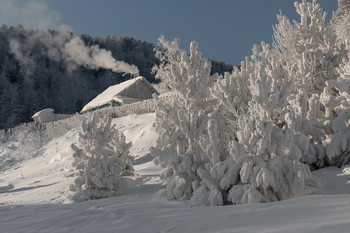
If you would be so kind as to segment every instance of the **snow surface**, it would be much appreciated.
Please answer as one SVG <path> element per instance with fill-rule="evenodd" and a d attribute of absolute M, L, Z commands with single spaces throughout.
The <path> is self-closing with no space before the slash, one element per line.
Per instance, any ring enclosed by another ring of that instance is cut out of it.
<path fill-rule="evenodd" d="M 134 167 L 136 175 L 127 179 L 129 185 L 124 195 L 116 197 L 79 203 L 72 203 L 67 197 L 67 189 L 74 179 L 72 151 L 70 144 L 77 141 L 79 125 L 62 135 L 58 133 L 53 139 L 45 138 L 45 134 L 26 131 L 0 144 L 0 233 L 31 232 L 86 232 L 202 232 L 248 232 L 349 232 L 350 226 L 350 166 L 340 169 L 333 167 L 323 169 L 313 172 L 319 184 L 319 190 L 314 191 L 314 195 L 273 203 L 211 207 L 191 207 L 187 201 L 168 201 L 163 192 L 164 186 L 158 177 L 162 170 L 153 164 L 149 149 L 154 145 L 157 137 L 153 125 L 156 116 L 152 113 L 141 115 L 131 115 L 113 120 L 117 129 L 124 132 L 128 141 L 132 141 L 131 155 L 135 157 Z"/>

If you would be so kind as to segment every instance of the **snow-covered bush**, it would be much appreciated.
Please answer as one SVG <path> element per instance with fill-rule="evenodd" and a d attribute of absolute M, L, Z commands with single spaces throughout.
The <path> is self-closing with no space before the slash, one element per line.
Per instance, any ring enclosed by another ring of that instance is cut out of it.
<path fill-rule="evenodd" d="M 277 94 L 273 91 L 277 84 L 273 81 L 266 70 L 266 62 L 259 59 L 244 62 L 241 69 L 236 69 L 223 77 L 216 75 L 210 75 L 210 65 L 200 56 L 195 43 L 191 43 L 190 56 L 173 45 L 166 53 L 168 63 L 161 67 L 161 73 L 164 77 L 168 77 L 169 86 L 179 92 L 178 97 L 170 103 L 165 103 L 158 99 L 156 126 L 159 136 L 156 147 L 151 150 L 155 158 L 155 162 L 165 168 L 163 177 L 167 182 L 167 191 L 169 199 L 190 199 L 194 205 L 216 205 L 274 201 L 284 199 L 298 194 L 305 186 L 312 182 L 309 168 L 299 161 L 302 154 L 294 138 L 308 142 L 308 137 L 298 137 L 290 130 L 282 129 L 270 119 L 274 117 L 270 114 L 280 103 L 283 93 Z M 175 43 L 164 43 L 166 47 Z"/>
<path fill-rule="evenodd" d="M 297 12 L 300 16 L 300 22 L 295 21 L 291 22 L 286 16 L 280 15 L 277 17 L 279 22 L 274 29 L 274 48 L 279 56 L 279 62 L 290 74 L 288 78 L 291 80 L 292 87 L 303 88 L 307 93 L 314 94 L 320 94 L 325 86 L 325 81 L 339 77 L 336 68 L 341 64 L 343 56 L 339 52 L 339 48 L 336 44 L 336 36 L 330 24 L 326 22 L 326 14 L 315 0 L 308 2 L 304 0 L 300 3 L 296 2 L 294 4 Z"/>
<path fill-rule="evenodd" d="M 326 14 L 315 0 L 308 2 L 304 0 L 300 3 L 296 2 L 295 5 L 297 12 L 300 16 L 300 22 L 294 21 L 290 22 L 286 16 L 278 15 L 279 23 L 275 26 L 274 43 L 273 50 L 277 56 L 275 58 L 277 62 L 286 72 L 285 81 L 288 85 L 284 119 L 287 128 L 291 129 L 304 135 L 310 139 L 310 143 L 303 142 L 301 147 L 303 155 L 301 161 L 308 164 L 314 168 L 321 168 L 329 163 L 329 159 L 325 157 L 326 154 L 325 147 L 333 136 L 333 132 L 331 126 L 333 121 L 347 104 L 344 97 L 340 96 L 345 92 L 340 91 L 337 87 L 344 86 L 339 84 L 340 75 L 339 70 L 343 67 L 344 60 L 347 57 L 344 45 L 339 42 L 335 31 L 333 25 L 326 23 Z"/>
<path fill-rule="evenodd" d="M 246 81 L 247 88 L 240 84 L 240 93 L 250 93 L 239 97 L 243 100 L 233 108 L 229 104 L 225 109 L 229 111 L 233 110 L 232 114 L 224 113 L 222 117 L 234 116 L 231 120 L 235 126 L 232 130 L 234 138 L 229 144 L 229 155 L 225 157 L 221 156 L 224 160 L 219 161 L 209 169 L 210 173 L 200 173 L 206 188 L 201 188 L 199 192 L 194 191 L 194 198 L 201 200 L 206 192 L 217 199 L 223 198 L 226 202 L 236 204 L 258 202 L 267 202 L 285 199 L 300 194 L 306 186 L 313 183 L 309 168 L 300 162 L 303 152 L 301 145 L 309 145 L 309 139 L 302 134 L 297 134 L 290 129 L 281 129 L 286 126 L 284 119 L 287 111 L 285 107 L 287 99 L 288 89 L 282 80 L 286 73 L 278 64 L 271 62 L 270 57 L 274 51 L 269 50 L 268 44 L 262 43 L 261 49 L 256 47 L 251 60 L 247 59 L 244 64 L 249 64 L 249 74 Z M 237 81 L 228 86 L 226 80 L 217 84 L 225 95 L 217 95 L 220 102 L 228 102 L 224 96 L 230 96 L 225 92 L 232 90 L 236 90 L 239 78 L 243 77 L 246 71 L 247 65 L 241 75 L 237 75 L 237 71 L 232 73 L 231 78 L 228 74 L 224 77 Z M 215 186 L 210 180 L 218 181 Z M 216 191 L 218 186 L 220 191 Z M 206 143 L 211 146 L 211 143 Z"/>
<path fill-rule="evenodd" d="M 198 45 L 194 42 L 191 43 L 190 56 L 187 56 L 186 52 L 179 49 L 176 41 L 170 43 L 161 37 L 160 41 L 166 49 L 164 55 L 166 59 L 160 59 L 165 63 L 162 63 L 157 75 L 162 75 L 162 79 L 167 82 L 172 89 L 178 92 L 172 99 L 166 101 L 157 97 L 156 117 L 156 129 L 160 135 L 157 141 L 157 147 L 151 151 L 155 158 L 155 163 L 160 165 L 166 169 L 162 176 L 168 182 L 168 195 L 170 199 L 189 199 L 192 195 L 192 182 L 199 179 L 198 175 L 196 174 L 197 166 L 207 162 L 208 158 L 202 154 L 199 142 L 202 135 L 206 133 L 206 127 L 208 119 L 207 115 L 215 105 L 213 105 L 208 88 L 214 85 L 214 81 L 217 79 L 218 75 L 210 75 L 211 65 L 209 61 L 202 58 L 200 53 L 197 50 Z"/>
<path fill-rule="evenodd" d="M 336 117 L 332 123 L 332 128 L 335 133 L 331 141 L 327 147 L 327 155 L 333 165 L 340 167 L 349 163 L 350 161 L 350 128 L 348 124 L 347 124 L 350 118 L 350 108 L 345 109 Z"/>
<path fill-rule="evenodd" d="M 328 124 L 330 127 L 329 143 L 327 146 L 326 154 L 330 164 L 340 167 L 349 163 L 350 159 L 350 148 L 348 145 L 348 141 L 350 141 L 349 134 L 349 123 L 348 125 L 350 103 L 349 99 L 350 95 L 350 82 L 349 41 L 350 35 L 349 31 L 350 19 L 350 1 L 346 0 L 338 0 L 338 9 L 333 15 L 331 23 L 333 29 L 337 37 L 337 44 L 340 49 L 339 50 L 342 55 L 342 62 L 336 69 L 339 75 L 333 79 L 328 80 L 321 96 L 320 101 L 325 106 L 326 112 L 326 116 L 329 120 Z"/>
<path fill-rule="evenodd" d="M 179 49 L 177 41 L 168 42 L 160 38 L 165 50 L 159 50 L 158 55 L 163 63 L 155 69 L 162 80 L 178 94 L 169 104 L 157 98 L 156 125 L 159 136 L 156 148 L 151 149 L 156 162 L 165 168 L 163 177 L 167 182 L 167 192 L 170 199 L 191 199 L 192 203 L 198 205 L 216 205 L 276 201 L 297 195 L 308 186 L 314 184 L 309 168 L 316 169 L 329 165 L 342 165 L 349 162 L 350 137 L 348 132 L 350 80 L 350 66 L 347 62 L 348 52 L 344 43 L 340 40 L 334 27 L 341 24 L 326 24 L 326 15 L 316 0 L 310 1 L 295 2 L 296 11 L 300 16 L 300 22 L 296 21 L 291 22 L 286 16 L 278 15 L 279 22 L 275 27 L 273 47 L 266 43 L 253 47 L 253 56 L 245 58 L 240 67 L 222 76 L 210 74 L 210 64 L 200 56 L 196 43 L 191 43 L 190 55 Z"/>
<path fill-rule="evenodd" d="M 111 118 L 98 118 L 93 114 L 90 121 L 84 120 L 82 123 L 82 128 L 79 134 L 79 139 L 77 144 L 72 144 L 74 161 L 73 165 L 77 171 L 77 177 L 73 185 L 68 188 L 75 193 L 71 196 L 72 200 L 78 202 L 93 199 L 103 198 L 121 194 L 125 188 L 122 177 L 132 175 L 134 170 L 132 165 L 133 159 L 129 154 L 129 149 L 132 143 L 126 143 L 124 134 L 119 132 L 111 124 Z"/>
<path fill-rule="evenodd" d="M 335 32 L 337 36 L 337 40 L 339 44 L 343 44 L 345 43 L 348 47 L 350 33 L 348 29 L 350 25 L 350 1 L 346 0 L 338 0 L 338 7 L 337 11 L 333 14 L 331 22 L 333 29 Z"/>

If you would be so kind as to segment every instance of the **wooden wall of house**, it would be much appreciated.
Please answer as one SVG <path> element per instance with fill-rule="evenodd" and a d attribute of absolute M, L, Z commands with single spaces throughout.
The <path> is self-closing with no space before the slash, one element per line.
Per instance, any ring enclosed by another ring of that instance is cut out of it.
<path fill-rule="evenodd" d="M 143 82 L 145 81 L 140 81 L 140 82 L 130 86 L 129 88 L 118 94 L 120 95 L 138 99 L 150 99 L 152 98 L 152 94 L 156 92 L 154 88 L 145 83 Z"/>

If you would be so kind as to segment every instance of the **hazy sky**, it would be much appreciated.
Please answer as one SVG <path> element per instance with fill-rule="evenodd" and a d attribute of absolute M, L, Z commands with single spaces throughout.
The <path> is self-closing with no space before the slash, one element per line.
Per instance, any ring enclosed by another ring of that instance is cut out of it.
<path fill-rule="evenodd" d="M 187 49 L 190 41 L 199 41 L 199 48 L 206 58 L 237 64 L 246 56 L 251 54 L 252 45 L 262 41 L 271 42 L 273 30 L 272 26 L 277 23 L 276 16 L 280 10 L 291 19 L 297 19 L 293 0 L 97 0 L 0 0 L 0 20 L 2 24 L 13 25 L 22 24 L 27 28 L 53 28 L 63 24 L 68 25 L 77 34 L 88 34 L 102 37 L 110 35 L 126 36 L 156 44 L 158 36 L 163 35 L 169 40 L 176 38 L 180 39 L 182 48 Z M 330 16 L 337 6 L 337 0 L 319 0 L 320 5 Z"/>

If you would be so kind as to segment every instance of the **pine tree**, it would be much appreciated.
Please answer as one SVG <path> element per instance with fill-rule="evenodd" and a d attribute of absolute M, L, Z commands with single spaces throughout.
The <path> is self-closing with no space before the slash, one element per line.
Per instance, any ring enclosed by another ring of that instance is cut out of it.
<path fill-rule="evenodd" d="M 349 56 L 350 58 L 349 49 L 349 40 L 350 36 L 349 32 L 350 20 L 350 0 L 338 0 L 338 9 L 333 15 L 331 23 L 332 23 L 332 27 L 337 37 L 337 43 L 345 54 L 342 59 L 343 63 L 338 67 L 337 71 L 339 75 L 336 79 L 330 80 L 326 83 L 326 87 L 321 96 L 322 103 L 325 102 L 326 116 L 330 116 L 329 126 L 331 126 L 329 143 L 326 149 L 326 154 L 330 164 L 336 166 L 340 167 L 349 163 L 350 161 L 350 149 L 349 145 L 350 139 L 348 119 L 349 121 L 349 113 L 350 103 L 349 99 L 350 95 L 350 73 Z"/>
<path fill-rule="evenodd" d="M 301 142 L 308 141 L 307 137 L 299 137 L 290 130 L 282 129 L 278 125 L 279 116 L 270 113 L 277 109 L 281 109 L 287 98 L 280 92 L 276 93 L 276 89 L 282 86 L 281 75 L 285 74 L 280 65 L 270 62 L 268 58 L 269 49 L 266 45 L 262 52 L 256 52 L 252 60 L 247 59 L 242 65 L 241 70 L 236 69 L 230 74 L 225 74 L 224 78 L 219 75 L 210 75 L 210 67 L 197 50 L 197 45 L 192 42 L 189 57 L 184 51 L 179 50 L 176 42 L 163 42 L 165 49 L 165 58 L 158 71 L 162 76 L 167 78 L 170 86 L 178 92 L 170 104 L 156 98 L 158 102 L 156 113 L 156 128 L 160 136 L 157 142 L 157 146 L 150 151 L 155 157 L 155 162 L 166 168 L 162 176 L 167 182 L 168 198 L 177 200 L 190 199 L 194 205 L 217 205 L 275 201 L 298 195 L 308 184 L 313 183 L 309 168 L 300 162 L 302 152 L 295 140 Z"/>
<path fill-rule="evenodd" d="M 132 165 L 133 159 L 129 154 L 129 149 L 132 143 L 126 143 L 124 134 L 117 131 L 111 123 L 111 118 L 106 119 L 102 118 L 99 119 L 95 113 L 90 121 L 84 120 L 82 124 L 82 129 L 79 135 L 79 140 L 78 144 L 71 144 L 74 151 L 73 157 L 75 158 L 73 165 L 77 170 L 77 177 L 74 184 L 68 188 L 75 193 L 70 197 L 77 202 L 93 199 L 103 198 L 121 194 L 124 189 L 123 176 L 128 176 L 133 175 L 134 170 Z"/>
<path fill-rule="evenodd" d="M 196 172 L 198 164 L 203 164 L 209 159 L 202 152 L 199 144 L 202 135 L 206 133 L 206 127 L 208 119 L 206 115 L 212 111 L 213 106 L 210 102 L 210 93 L 207 88 L 214 85 L 214 81 L 220 76 L 216 75 L 210 75 L 211 65 L 209 61 L 201 57 L 201 53 L 197 51 L 198 43 L 192 42 L 190 46 L 190 54 L 188 57 L 185 51 L 179 50 L 177 41 L 169 42 L 160 37 L 160 41 L 166 49 L 164 53 L 158 54 L 163 62 L 158 70 L 157 75 L 162 77 L 172 89 L 177 91 L 175 98 L 169 103 L 157 98 L 158 104 L 156 114 L 156 129 L 160 136 L 157 142 L 157 147 L 150 150 L 155 157 L 155 163 L 160 165 L 166 169 L 162 176 L 168 183 L 167 188 L 169 199 L 189 199 L 192 194 L 192 183 L 199 178 Z"/>
<path fill-rule="evenodd" d="M 348 0 L 338 0 L 338 8 L 336 12 L 335 11 L 332 17 L 331 23 L 336 33 L 339 42 L 342 43 L 343 40 L 349 38 L 349 34 L 347 29 L 343 26 L 349 25 L 350 20 L 349 16 L 350 6 L 350 1 Z"/>

